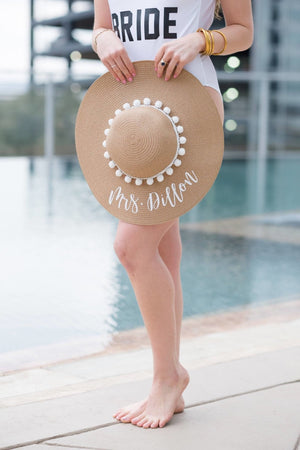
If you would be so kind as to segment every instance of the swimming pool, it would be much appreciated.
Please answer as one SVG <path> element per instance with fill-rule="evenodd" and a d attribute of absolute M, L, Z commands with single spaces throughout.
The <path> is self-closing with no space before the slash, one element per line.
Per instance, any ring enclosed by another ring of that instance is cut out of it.
<path fill-rule="evenodd" d="M 75 158 L 55 158 L 51 168 L 42 157 L 0 158 L 1 235 L 0 275 L 1 297 L 0 334 L 0 354 L 39 346 L 63 343 L 69 340 L 99 337 L 105 346 L 113 332 L 130 329 L 144 325 L 137 303 L 126 273 L 114 253 L 113 243 L 118 221 L 100 206 L 89 190 Z M 183 250 L 181 271 L 184 296 L 184 317 L 226 310 L 248 304 L 274 301 L 300 292 L 300 243 L 283 242 L 219 233 L 207 232 L 202 229 L 189 229 L 186 224 L 220 220 L 226 218 L 280 211 L 300 210 L 300 158 L 273 159 L 260 164 L 253 160 L 225 160 L 216 182 L 203 201 L 181 218 Z M 289 225 L 291 230 L 300 226 L 300 221 Z"/>

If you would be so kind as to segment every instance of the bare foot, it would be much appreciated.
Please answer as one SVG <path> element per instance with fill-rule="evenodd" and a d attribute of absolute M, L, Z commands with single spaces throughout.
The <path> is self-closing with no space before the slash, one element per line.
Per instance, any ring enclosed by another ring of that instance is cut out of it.
<path fill-rule="evenodd" d="M 130 420 L 132 424 L 145 428 L 152 428 L 163 427 L 168 422 L 169 422 L 173 415 L 178 401 L 189 382 L 189 375 L 186 369 L 181 366 L 178 376 L 167 380 L 155 380 L 153 383 L 144 411 L 138 414 Z"/>
<path fill-rule="evenodd" d="M 131 419 L 139 415 L 144 412 L 145 408 L 149 399 L 149 395 L 145 400 L 127 405 L 126 407 L 119 409 L 114 415 L 113 413 L 113 417 L 125 423 L 131 422 Z M 181 395 L 176 404 L 175 410 L 174 413 L 180 413 L 184 411 L 185 403 L 182 395 Z"/>

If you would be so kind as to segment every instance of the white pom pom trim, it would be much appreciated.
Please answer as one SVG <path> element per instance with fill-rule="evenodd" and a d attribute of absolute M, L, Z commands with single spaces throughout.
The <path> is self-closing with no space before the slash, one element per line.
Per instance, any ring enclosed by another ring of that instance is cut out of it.
<path fill-rule="evenodd" d="M 159 182 L 163 182 L 165 178 L 163 174 L 171 175 L 175 172 L 171 166 L 179 167 L 183 162 L 176 156 L 183 156 L 186 152 L 184 148 L 180 147 L 180 144 L 186 144 L 186 137 L 182 136 L 180 138 L 179 134 L 183 133 L 184 129 L 181 125 L 175 126 L 179 121 L 179 117 L 177 116 L 170 117 L 171 109 L 166 105 L 162 110 L 163 102 L 158 99 L 153 106 L 151 103 L 151 98 L 146 97 L 142 100 L 136 99 L 133 101 L 132 106 L 128 102 L 123 104 L 123 109 L 128 110 L 134 107 L 143 107 L 148 106 L 159 109 L 171 121 L 175 133 L 177 137 L 177 152 L 171 163 L 163 170 L 159 173 L 147 178 L 137 178 L 123 172 L 116 164 L 113 160 L 110 160 L 108 164 L 110 168 L 116 168 L 115 173 L 116 176 L 120 177 L 124 174 L 124 179 L 126 183 L 130 183 L 133 179 L 137 187 L 138 186 L 142 185 L 144 180 L 149 186 L 153 184 L 155 179 Z M 111 129 L 110 128 L 104 129 L 104 133 L 107 137 Z M 107 120 L 110 127 L 113 125 L 114 118 Z M 106 159 L 110 158 L 109 152 L 105 150 L 104 155 Z M 120 109 L 115 110 L 115 117 L 123 111 Z M 102 144 L 104 148 L 108 145 L 105 139 Z"/>

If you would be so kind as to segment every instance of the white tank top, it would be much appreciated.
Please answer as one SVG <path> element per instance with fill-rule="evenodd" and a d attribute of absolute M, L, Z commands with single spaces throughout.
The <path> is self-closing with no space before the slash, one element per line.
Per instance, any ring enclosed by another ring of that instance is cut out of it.
<path fill-rule="evenodd" d="M 112 18 L 113 28 L 122 41 L 132 61 L 147 60 L 154 60 L 156 54 L 162 44 L 171 40 L 179 38 L 195 31 L 201 27 L 209 29 L 212 24 L 214 18 L 215 0 L 128 0 L 124 2 L 121 0 L 108 0 Z M 214 66 L 209 56 L 198 55 L 194 60 L 184 66 L 184 68 L 194 75 L 204 85 L 210 86 L 215 89 L 220 93 L 220 90 Z"/>

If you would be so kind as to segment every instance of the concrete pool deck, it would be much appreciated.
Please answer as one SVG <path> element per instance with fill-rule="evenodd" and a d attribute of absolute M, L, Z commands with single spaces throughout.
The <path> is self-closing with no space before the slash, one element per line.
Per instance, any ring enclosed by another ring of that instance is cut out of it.
<path fill-rule="evenodd" d="M 254 309 L 233 311 L 219 316 L 219 326 L 216 314 L 203 318 L 191 318 L 183 321 L 181 353 L 181 361 L 189 371 L 191 380 L 184 394 L 186 406 L 184 413 L 174 415 L 170 422 L 163 428 L 145 429 L 115 420 L 112 415 L 119 407 L 143 399 L 151 388 L 152 360 L 151 350 L 145 339 L 145 330 L 139 329 L 124 341 L 119 337 L 107 352 L 19 371 L 6 372 L 0 379 L 0 449 L 24 447 L 33 450 L 52 448 L 115 450 L 169 449 L 242 450 L 300 450 L 300 328 L 299 299 L 293 298 L 284 304 L 262 305 Z"/>

